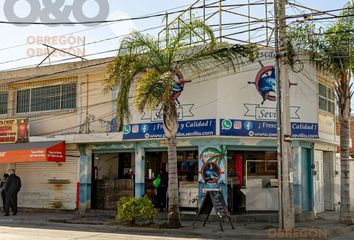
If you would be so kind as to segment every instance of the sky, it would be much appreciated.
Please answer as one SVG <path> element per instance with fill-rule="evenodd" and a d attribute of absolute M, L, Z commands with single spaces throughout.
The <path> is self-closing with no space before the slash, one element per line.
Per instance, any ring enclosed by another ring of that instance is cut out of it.
<path fill-rule="evenodd" d="M 44 60 L 43 65 L 54 64 L 66 62 L 72 57 L 64 52 L 54 51 L 49 59 L 44 58 L 55 48 L 60 49 L 90 59 L 114 56 L 118 47 L 121 37 L 135 30 L 142 31 L 156 37 L 164 22 L 164 16 L 139 20 L 133 20 L 111 23 L 104 23 L 93 26 L 80 24 L 74 25 L 21 25 L 0 23 L 1 34 L 0 43 L 0 71 L 36 66 Z M 111 20 L 131 18 L 180 10 L 186 8 L 197 0 L 195 0 L 120 0 L 18 0 L 0 0 L 0 21 L 5 22 L 17 21 L 32 22 L 42 22 L 54 21 L 65 22 L 70 21 L 75 22 L 90 21 L 98 19 L 97 15 L 102 16 L 100 20 Z M 321 11 L 342 8 L 347 1 L 343 0 L 288 0 Z M 247 3 L 247 0 L 226 0 L 224 4 Z M 287 11 L 288 15 L 301 13 L 301 10 L 288 7 Z M 257 15 L 261 16 L 264 11 L 259 7 L 255 7 L 251 10 Z M 223 19 L 229 22 L 242 20 L 229 17 Z M 244 7 L 238 11 L 245 13 L 248 9 Z M 206 0 L 208 4 L 216 0 Z M 255 3 L 258 0 L 250 0 Z M 76 57 L 75 61 L 80 60 Z"/>

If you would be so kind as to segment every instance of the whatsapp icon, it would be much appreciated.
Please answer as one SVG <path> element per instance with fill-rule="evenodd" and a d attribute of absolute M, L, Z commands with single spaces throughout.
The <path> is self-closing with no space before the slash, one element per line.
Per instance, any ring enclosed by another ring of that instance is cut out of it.
<path fill-rule="evenodd" d="M 222 128 L 223 130 L 227 130 L 231 129 L 232 125 L 232 124 L 231 120 L 225 119 L 222 121 Z"/>
<path fill-rule="evenodd" d="M 131 128 L 130 125 L 124 125 L 123 128 L 123 133 L 125 134 L 129 134 L 131 132 Z"/>

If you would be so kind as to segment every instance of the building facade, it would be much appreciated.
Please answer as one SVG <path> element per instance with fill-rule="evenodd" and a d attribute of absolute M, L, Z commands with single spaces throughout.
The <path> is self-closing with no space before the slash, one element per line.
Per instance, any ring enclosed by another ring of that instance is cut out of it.
<path fill-rule="evenodd" d="M 134 195 L 139 198 L 145 194 L 154 199 L 155 192 L 152 181 L 167 168 L 167 145 L 163 135 L 161 111 L 159 106 L 138 113 L 133 106 L 131 122 L 124 124 L 122 132 L 117 132 L 115 121 L 115 92 L 104 92 L 103 82 L 110 58 L 13 71 L 1 73 L 2 118 L 28 117 L 30 129 L 30 142 L 61 140 L 66 142 L 66 161 L 62 163 L 0 163 L 0 171 L 13 166 L 24 181 L 19 198 L 20 207 L 75 209 L 82 211 L 93 208 L 112 208 L 120 195 Z M 258 61 L 242 66 L 237 73 L 227 69 L 216 67 L 198 75 L 184 73 L 191 80 L 180 94 L 177 107 L 179 122 L 177 146 L 178 169 L 181 207 L 187 209 L 196 208 L 207 188 L 216 188 L 222 190 L 232 210 L 261 211 L 278 211 L 278 172 L 276 130 L 276 104 L 274 60 L 271 54 L 260 54 Z M 323 76 L 311 65 L 305 63 L 303 70 L 297 73 L 291 71 L 289 79 L 291 83 L 290 98 L 293 156 L 291 170 L 291 179 L 294 189 L 294 204 L 296 213 L 300 216 L 308 213 L 312 214 L 337 209 L 339 200 L 339 165 L 335 157 L 338 142 L 335 125 L 333 83 Z M 129 169 L 134 170 L 134 179 L 126 176 Z"/>

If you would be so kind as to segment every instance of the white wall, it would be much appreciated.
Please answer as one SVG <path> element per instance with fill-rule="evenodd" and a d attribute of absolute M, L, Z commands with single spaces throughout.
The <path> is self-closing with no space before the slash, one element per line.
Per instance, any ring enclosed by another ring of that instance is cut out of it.
<path fill-rule="evenodd" d="M 262 120 L 267 120 L 276 121 L 276 115 L 269 119 L 264 119 L 253 116 L 249 116 L 250 112 L 254 111 L 255 106 L 258 106 L 274 113 L 276 106 L 276 102 L 267 100 L 262 104 L 262 97 L 257 90 L 255 84 L 250 83 L 255 81 L 257 74 L 262 67 L 258 60 L 239 69 L 236 73 L 232 71 L 226 71 L 225 68 L 216 68 L 200 74 L 199 78 L 192 78 L 192 83 L 187 83 L 179 99 L 182 105 L 187 104 L 193 104 L 191 111 L 194 116 L 185 116 L 183 120 L 207 119 L 214 118 Z M 316 74 L 316 70 L 310 65 L 305 65 L 306 74 L 290 72 L 290 81 L 298 86 L 291 86 L 290 90 L 293 122 L 305 122 L 318 123 L 318 90 Z M 146 113 L 142 120 L 142 115 L 136 111 L 133 111 L 132 116 L 131 123 L 151 122 L 151 114 Z M 264 66 L 274 66 L 274 60 L 269 58 L 259 59 Z M 253 105 L 253 107 L 248 114 L 245 104 Z M 190 77 L 186 74 L 186 80 Z"/>

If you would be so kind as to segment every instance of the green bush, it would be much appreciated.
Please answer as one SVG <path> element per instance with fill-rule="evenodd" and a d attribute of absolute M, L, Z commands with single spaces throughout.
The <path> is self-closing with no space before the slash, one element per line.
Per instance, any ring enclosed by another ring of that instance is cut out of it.
<path fill-rule="evenodd" d="M 117 211 L 118 213 L 116 217 L 116 221 L 117 223 L 124 222 L 129 222 L 129 223 L 134 225 L 137 221 L 146 219 L 151 221 L 152 222 L 154 217 L 156 217 L 158 213 L 150 199 L 146 196 L 142 197 L 144 198 L 126 197 L 121 197 L 118 202 L 117 205 Z"/>

